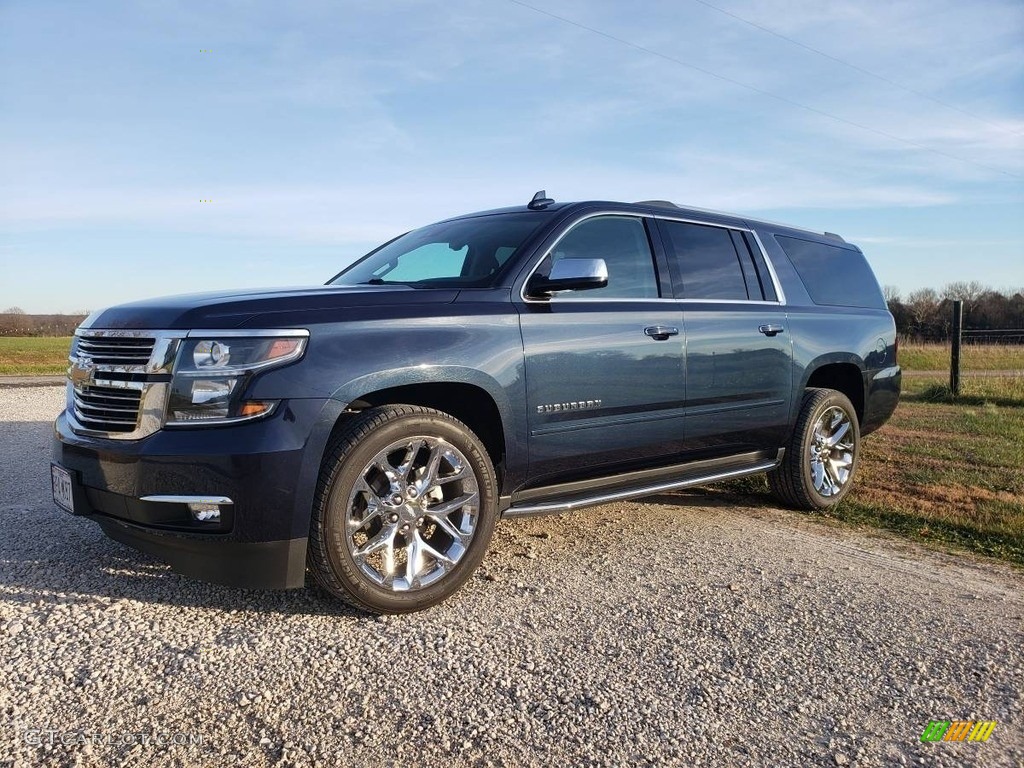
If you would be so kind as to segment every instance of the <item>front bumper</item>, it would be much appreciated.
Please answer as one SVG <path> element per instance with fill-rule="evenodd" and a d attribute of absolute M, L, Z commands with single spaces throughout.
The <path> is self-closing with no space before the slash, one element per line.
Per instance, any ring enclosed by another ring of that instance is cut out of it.
<path fill-rule="evenodd" d="M 306 399 L 283 401 L 270 419 L 231 426 L 189 429 L 164 429 L 138 441 L 111 440 L 75 434 L 64 413 L 56 420 L 53 461 L 71 472 L 76 513 L 97 521 L 108 536 L 166 561 L 177 573 L 217 583 L 255 588 L 291 588 L 304 586 L 306 542 L 321 457 L 332 428 L 341 412 L 341 404 L 330 400 Z M 185 504 L 144 500 L 148 497 L 203 496 L 230 498 L 218 523 L 195 521 Z"/>

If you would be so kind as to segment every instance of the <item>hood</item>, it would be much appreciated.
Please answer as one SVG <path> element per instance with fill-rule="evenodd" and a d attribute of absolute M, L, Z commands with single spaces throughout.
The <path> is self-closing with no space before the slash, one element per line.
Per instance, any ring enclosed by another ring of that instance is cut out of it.
<path fill-rule="evenodd" d="M 151 329 L 158 330 L 255 328 L 262 323 L 268 327 L 293 326 L 301 323 L 305 314 L 316 314 L 318 321 L 332 317 L 337 311 L 337 320 L 344 320 L 353 315 L 344 310 L 370 307 L 446 303 L 454 301 L 459 291 L 447 289 L 415 289 L 405 286 L 314 286 L 282 289 L 257 289 L 180 295 L 122 304 L 95 312 L 82 323 L 81 328 L 104 329 Z"/>

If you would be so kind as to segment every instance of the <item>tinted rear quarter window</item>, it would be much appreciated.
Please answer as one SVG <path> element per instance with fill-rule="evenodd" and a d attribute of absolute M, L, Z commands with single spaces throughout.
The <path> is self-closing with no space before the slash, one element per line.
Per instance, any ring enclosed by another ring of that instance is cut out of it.
<path fill-rule="evenodd" d="M 877 281 L 862 253 L 856 250 L 787 236 L 775 235 L 776 239 L 791 261 L 812 300 L 819 305 L 863 307 L 884 309 L 886 305 Z"/>

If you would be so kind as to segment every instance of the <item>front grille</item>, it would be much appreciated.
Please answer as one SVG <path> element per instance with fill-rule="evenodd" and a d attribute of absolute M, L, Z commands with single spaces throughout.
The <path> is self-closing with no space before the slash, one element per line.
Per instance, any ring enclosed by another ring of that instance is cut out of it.
<path fill-rule="evenodd" d="M 97 366 L 145 366 L 149 363 L 155 343 L 155 338 L 119 336 L 94 336 L 82 335 L 77 338 L 75 349 L 76 356 L 85 363 Z"/>
<path fill-rule="evenodd" d="M 138 430 L 148 377 L 159 335 L 152 332 L 99 331 L 95 332 L 78 332 L 72 354 L 71 382 L 73 413 L 75 419 L 82 428 L 109 434 L 123 434 L 134 433 Z"/>
<path fill-rule="evenodd" d="M 77 421 L 85 428 L 107 432 L 131 432 L 136 429 L 141 402 L 142 390 L 97 386 L 84 386 L 74 389 L 74 414 Z"/>

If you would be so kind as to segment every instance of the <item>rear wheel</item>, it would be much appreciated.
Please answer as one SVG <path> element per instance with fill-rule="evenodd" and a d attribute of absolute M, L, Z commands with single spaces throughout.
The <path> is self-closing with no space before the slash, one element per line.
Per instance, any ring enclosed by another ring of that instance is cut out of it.
<path fill-rule="evenodd" d="M 806 389 L 799 416 L 782 464 L 768 474 L 769 485 L 774 495 L 785 504 L 801 509 L 812 510 L 834 506 L 849 492 L 856 471 L 860 440 L 859 425 L 856 411 L 848 398 L 838 391 L 827 389 Z"/>
<path fill-rule="evenodd" d="M 485 553 L 495 524 L 496 484 L 492 463 L 478 438 L 465 425 L 445 413 L 416 406 L 393 405 L 370 409 L 355 416 L 333 443 L 321 471 L 310 534 L 309 565 L 318 583 L 332 594 L 361 609 L 382 613 L 402 613 L 426 609 L 451 595 L 468 579 Z"/>

